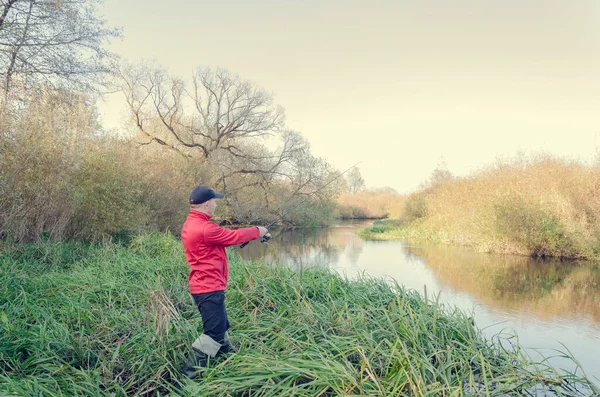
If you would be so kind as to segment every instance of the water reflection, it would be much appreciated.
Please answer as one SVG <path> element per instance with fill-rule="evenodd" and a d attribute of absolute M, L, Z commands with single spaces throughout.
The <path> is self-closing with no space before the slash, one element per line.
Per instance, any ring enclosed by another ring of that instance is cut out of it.
<path fill-rule="evenodd" d="M 272 239 L 268 242 L 263 244 L 255 243 L 250 244 L 240 252 L 245 259 L 261 259 L 268 263 L 278 263 L 290 265 L 293 267 L 328 266 L 339 262 L 342 254 L 349 257 L 351 263 L 356 264 L 362 250 L 362 242 L 348 240 L 355 240 L 352 225 L 348 236 L 343 233 L 337 233 L 336 227 L 324 229 L 311 229 L 307 230 L 299 229 L 272 232 Z"/>
<path fill-rule="evenodd" d="M 528 257 L 480 254 L 461 247 L 406 247 L 407 251 L 421 257 L 429 268 L 431 268 L 442 283 L 450 286 L 456 290 L 469 292 L 487 305 L 509 311 L 527 311 L 545 319 L 572 314 L 588 315 L 596 322 L 600 322 L 600 270 L 596 264 L 581 262 L 564 262 L 552 260 L 533 259 Z"/>
<path fill-rule="evenodd" d="M 535 359 L 538 351 L 545 356 L 556 355 L 556 350 L 565 351 L 565 346 L 579 360 L 588 376 L 600 384 L 600 287 L 600 270 L 596 264 L 535 260 L 526 257 L 482 254 L 465 248 L 445 246 L 411 245 L 397 241 L 364 241 L 356 235 L 356 231 L 369 224 L 364 222 L 342 224 L 335 227 L 310 231 L 295 230 L 275 233 L 272 240 L 267 245 L 254 242 L 238 252 L 246 259 L 260 259 L 270 263 L 287 265 L 294 267 L 327 266 L 351 278 L 364 273 L 377 277 L 391 277 L 408 288 L 423 292 L 425 284 L 430 295 L 436 294 L 442 302 L 473 313 L 478 326 L 488 337 L 504 331 L 517 334 L 520 342 Z M 576 370 L 570 361 L 558 357 L 551 359 L 552 365 L 572 371 Z"/>

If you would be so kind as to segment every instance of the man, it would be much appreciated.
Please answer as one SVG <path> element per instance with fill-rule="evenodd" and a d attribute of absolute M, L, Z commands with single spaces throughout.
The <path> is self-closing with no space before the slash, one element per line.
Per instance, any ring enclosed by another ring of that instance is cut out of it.
<path fill-rule="evenodd" d="M 260 238 L 268 232 L 266 228 L 259 226 L 232 230 L 220 227 L 210 220 L 215 211 L 217 204 L 217 200 L 225 196 L 216 192 L 208 186 L 197 186 L 190 195 L 190 211 L 182 229 L 181 236 L 187 261 L 190 267 L 189 284 L 190 292 L 200 312 L 203 323 L 203 334 L 192 343 L 192 356 L 186 363 L 183 370 L 184 374 L 192 379 L 195 375 L 194 367 L 206 366 L 208 358 L 230 351 L 230 345 L 227 333 L 229 326 L 225 305 L 225 291 L 228 279 L 228 264 L 225 247 L 238 244 Z"/>

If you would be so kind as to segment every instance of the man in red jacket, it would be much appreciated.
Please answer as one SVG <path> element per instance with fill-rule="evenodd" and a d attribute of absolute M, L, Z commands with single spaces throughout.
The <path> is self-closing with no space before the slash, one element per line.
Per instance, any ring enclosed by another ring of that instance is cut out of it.
<path fill-rule="evenodd" d="M 208 186 L 197 186 L 190 195 L 190 211 L 182 229 L 181 237 L 187 261 L 190 267 L 189 284 L 190 292 L 201 314 L 203 323 L 203 334 L 192 343 L 192 358 L 187 361 L 183 371 L 185 375 L 191 378 L 195 376 L 193 367 L 206 366 L 208 357 L 214 357 L 218 354 L 229 352 L 230 348 L 227 332 L 229 325 L 225 305 L 225 291 L 228 279 L 228 263 L 225 247 L 238 244 L 260 238 L 268 232 L 266 228 L 259 226 L 234 230 L 222 228 L 210 220 L 215 211 L 217 204 L 216 200 L 225 196 L 216 192 Z"/>

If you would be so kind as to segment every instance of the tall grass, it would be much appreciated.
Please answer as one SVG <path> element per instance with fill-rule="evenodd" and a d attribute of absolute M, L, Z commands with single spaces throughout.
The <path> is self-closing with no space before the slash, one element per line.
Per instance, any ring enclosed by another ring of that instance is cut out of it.
<path fill-rule="evenodd" d="M 553 391 L 559 395 L 591 395 L 599 392 L 580 374 L 559 373 L 544 363 L 533 363 L 512 340 L 485 341 L 466 314 L 433 302 L 425 302 L 418 294 L 367 276 L 352 282 L 324 269 L 311 269 L 298 273 L 292 269 L 245 262 L 233 254 L 231 285 L 227 295 L 232 338 L 239 352 L 213 361 L 196 382 L 181 379 L 180 368 L 188 348 L 200 330 L 200 318 L 187 291 L 187 270 L 179 241 L 166 234 L 135 236 L 121 241 L 107 240 L 96 244 L 40 242 L 28 245 L 3 244 L 0 259 L 0 390 L 5 394 L 59 396 L 75 395 L 90 396 L 118 395 L 277 396 L 396 395 L 416 396 L 511 395 Z"/>
<path fill-rule="evenodd" d="M 500 163 L 464 178 L 449 178 L 416 192 L 408 197 L 401 218 L 407 226 L 389 233 L 388 237 L 424 238 L 470 246 L 484 252 L 514 253 L 534 256 L 585 259 L 597 258 L 600 252 L 600 169 L 597 165 L 589 166 L 573 161 L 543 155 Z"/>

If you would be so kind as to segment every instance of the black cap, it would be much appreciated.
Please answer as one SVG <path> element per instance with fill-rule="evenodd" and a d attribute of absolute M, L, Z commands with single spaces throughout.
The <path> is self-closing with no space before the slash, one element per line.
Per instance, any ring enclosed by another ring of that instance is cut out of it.
<path fill-rule="evenodd" d="M 198 186 L 191 192 L 190 199 L 190 204 L 200 204 L 214 198 L 223 198 L 224 196 L 223 194 L 217 193 L 214 190 L 207 186 Z"/>

